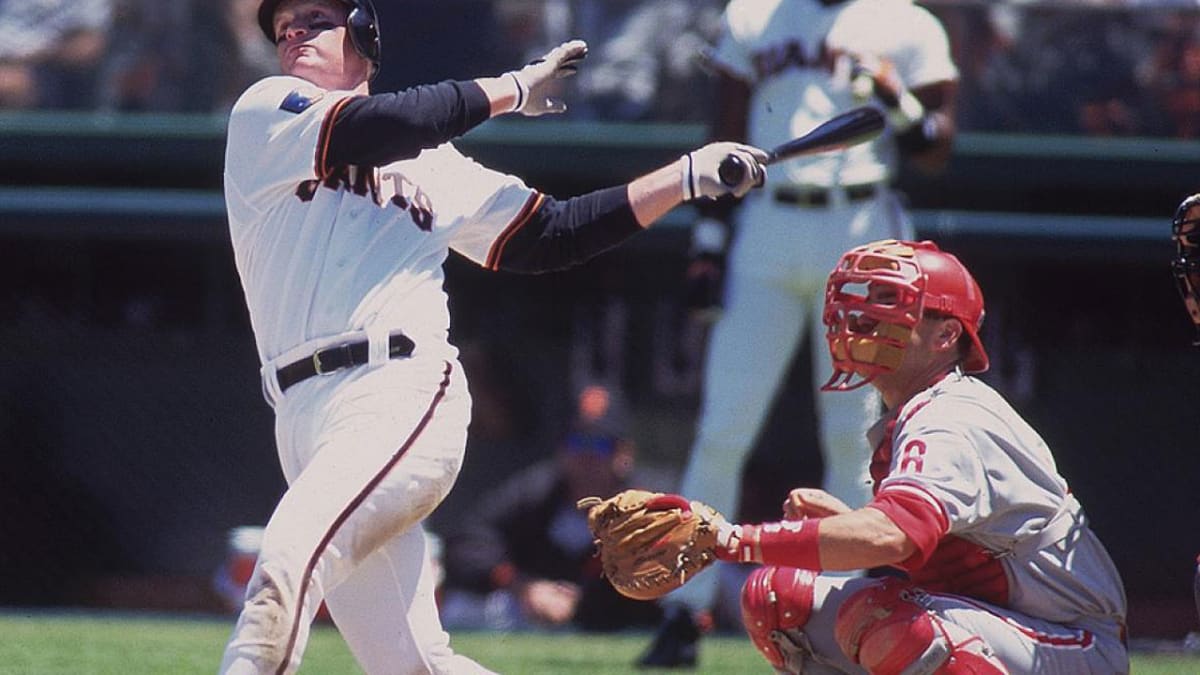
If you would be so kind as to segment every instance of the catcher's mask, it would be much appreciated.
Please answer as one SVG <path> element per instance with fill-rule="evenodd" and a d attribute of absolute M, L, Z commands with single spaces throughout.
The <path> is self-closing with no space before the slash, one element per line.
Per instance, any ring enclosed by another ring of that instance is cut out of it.
<path fill-rule="evenodd" d="M 978 335 L 984 316 L 984 302 L 981 290 L 972 275 L 956 257 L 939 249 L 935 243 L 884 240 L 857 247 L 844 254 L 830 275 L 827 283 L 823 321 L 827 328 L 826 337 L 833 361 L 834 372 L 821 389 L 825 391 L 846 391 L 865 385 L 881 374 L 894 371 L 899 365 L 911 338 L 912 330 L 924 315 L 953 317 L 960 321 L 969 344 L 961 366 L 966 373 L 987 371 L 989 361 Z"/>
<path fill-rule="evenodd" d="M 359 54 L 372 63 L 371 80 L 378 74 L 381 63 L 381 44 L 378 15 L 371 0 L 338 0 L 351 7 L 347 20 L 347 29 L 352 45 Z M 273 44 L 278 40 L 274 30 L 274 15 L 277 8 L 284 0 L 263 0 L 258 9 L 258 21 L 263 32 Z"/>
<path fill-rule="evenodd" d="M 1176 247 L 1176 257 L 1172 260 L 1171 267 L 1178 289 L 1187 311 L 1197 330 L 1197 334 L 1193 341 L 1193 345 L 1200 346 L 1200 192 L 1188 197 L 1181 202 L 1175 213 L 1172 224 L 1172 232 Z"/>

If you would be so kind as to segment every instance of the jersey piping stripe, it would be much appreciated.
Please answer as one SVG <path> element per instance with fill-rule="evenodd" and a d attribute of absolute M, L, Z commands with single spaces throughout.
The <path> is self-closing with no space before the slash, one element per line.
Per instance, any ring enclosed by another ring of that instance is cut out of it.
<path fill-rule="evenodd" d="M 329 146 L 333 126 L 341 110 L 354 97 L 346 97 L 336 103 L 327 114 L 323 122 L 319 133 L 315 161 L 315 172 L 318 178 L 325 179 L 332 171 L 332 167 L 327 166 Z"/>
<path fill-rule="evenodd" d="M 316 566 L 321 555 L 337 532 L 362 504 L 368 496 L 397 464 L 420 436 L 433 417 L 437 407 L 445 397 L 453 367 L 447 362 L 437 391 L 424 414 L 408 437 L 388 461 L 339 514 L 320 541 L 306 565 L 299 590 L 296 596 L 296 607 L 283 660 L 276 671 L 277 675 L 281 675 L 286 672 L 299 634 L 302 608 Z"/>
<path fill-rule="evenodd" d="M 1052 634 L 1024 625 L 1012 617 L 995 612 L 991 607 L 972 598 L 964 596 L 945 594 L 933 594 L 940 597 L 956 600 L 993 615 L 1029 639 L 1040 644 L 1060 648 L 1071 648 L 1086 649 L 1092 646 L 1094 641 L 1094 634 L 1090 631 L 1083 629 L 1073 629 L 1064 625 L 1062 634 Z"/>
<path fill-rule="evenodd" d="M 513 236 L 530 221 L 533 215 L 542 204 L 545 198 L 541 192 L 534 192 L 529 197 L 516 216 L 497 238 L 493 244 L 486 259 L 485 267 L 493 271 L 498 270 L 504 249 Z"/>

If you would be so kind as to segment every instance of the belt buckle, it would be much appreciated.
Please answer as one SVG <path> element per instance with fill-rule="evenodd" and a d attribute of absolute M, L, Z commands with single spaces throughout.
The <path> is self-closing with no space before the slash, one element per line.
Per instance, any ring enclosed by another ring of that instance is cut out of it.
<path fill-rule="evenodd" d="M 338 366 L 326 371 L 322 359 L 322 354 L 330 353 L 336 350 L 344 350 L 346 358 L 344 362 L 348 363 L 351 361 L 350 346 L 349 342 L 333 346 L 313 351 L 312 360 L 314 371 L 317 375 L 322 375 L 337 370 L 343 366 Z"/>

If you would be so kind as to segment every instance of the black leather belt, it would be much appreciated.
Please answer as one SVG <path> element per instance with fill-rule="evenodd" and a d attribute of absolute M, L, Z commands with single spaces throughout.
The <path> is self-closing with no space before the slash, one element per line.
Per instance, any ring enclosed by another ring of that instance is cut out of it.
<path fill-rule="evenodd" d="M 816 188 L 779 187 L 774 190 L 773 194 L 775 201 L 796 206 L 815 207 L 823 207 L 829 205 L 832 201 L 832 194 L 838 189 L 834 188 Z M 860 184 L 844 186 L 841 190 L 844 194 L 847 203 L 852 203 L 872 198 L 877 194 L 877 184 L 873 183 Z"/>
<path fill-rule="evenodd" d="M 285 391 L 292 386 L 310 377 L 360 365 L 366 364 L 369 359 L 370 348 L 367 339 L 334 345 L 317 350 L 310 357 L 304 358 L 278 368 L 276 372 L 280 390 Z M 397 332 L 391 334 L 388 339 L 388 358 L 404 358 L 411 355 L 415 347 L 414 342 L 402 333 Z"/>

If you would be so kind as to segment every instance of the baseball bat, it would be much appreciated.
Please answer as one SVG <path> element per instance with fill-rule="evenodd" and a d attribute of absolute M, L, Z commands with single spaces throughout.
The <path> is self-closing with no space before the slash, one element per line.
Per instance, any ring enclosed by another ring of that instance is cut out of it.
<path fill-rule="evenodd" d="M 824 122 L 805 134 L 782 144 L 769 151 L 765 165 L 800 156 L 846 148 L 872 140 L 882 132 L 886 123 L 883 114 L 874 107 L 864 106 L 840 114 Z M 719 165 L 718 175 L 723 184 L 731 187 L 737 185 L 744 179 L 747 168 L 739 158 L 729 154 Z"/>

